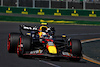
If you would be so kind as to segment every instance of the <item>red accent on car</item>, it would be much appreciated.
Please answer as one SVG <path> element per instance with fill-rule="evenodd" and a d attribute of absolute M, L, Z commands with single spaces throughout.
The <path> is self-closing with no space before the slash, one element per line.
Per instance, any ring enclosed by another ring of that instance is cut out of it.
<path fill-rule="evenodd" d="M 64 55 L 62 56 L 66 57 L 70 57 L 72 56 Z"/>
<path fill-rule="evenodd" d="M 56 47 L 55 44 L 54 47 Z"/>
<path fill-rule="evenodd" d="M 72 46 L 72 42 L 70 40 L 70 46 Z M 70 50 L 70 53 L 72 53 L 72 47 Z"/>
<path fill-rule="evenodd" d="M 20 36 L 20 44 L 19 51 L 23 51 L 21 49 L 21 42 L 22 40 Z"/>
<path fill-rule="evenodd" d="M 49 39 L 45 39 L 47 41 L 51 41 Z"/>
<path fill-rule="evenodd" d="M 53 42 L 53 40 L 50 41 Z"/>
<path fill-rule="evenodd" d="M 46 47 L 48 50 L 49 45 L 47 45 Z"/>
<path fill-rule="evenodd" d="M 17 45 L 17 53 L 19 57 L 19 51 L 23 51 L 21 49 L 21 36 L 20 39 Z M 20 47 L 18 46 L 20 43 Z"/>
<path fill-rule="evenodd" d="M 45 41 L 42 41 L 42 43 L 45 43 Z"/>
<path fill-rule="evenodd" d="M 53 40 L 51 39 L 46 39 L 44 40 L 53 42 Z"/>
<path fill-rule="evenodd" d="M 61 56 L 68 57 L 75 58 L 79 58 L 81 57 L 73 56 L 63 55 Z"/>
<path fill-rule="evenodd" d="M 11 36 L 9 32 L 9 34 L 7 44 L 7 49 L 9 52 L 10 48 L 10 38 Z"/>

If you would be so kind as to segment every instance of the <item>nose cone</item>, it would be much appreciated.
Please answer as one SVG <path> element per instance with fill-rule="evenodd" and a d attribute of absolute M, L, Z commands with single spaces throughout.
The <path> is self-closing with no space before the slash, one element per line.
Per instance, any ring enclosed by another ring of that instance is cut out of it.
<path fill-rule="evenodd" d="M 57 54 L 57 50 L 55 46 L 49 46 L 48 49 L 49 53 L 56 54 Z"/>

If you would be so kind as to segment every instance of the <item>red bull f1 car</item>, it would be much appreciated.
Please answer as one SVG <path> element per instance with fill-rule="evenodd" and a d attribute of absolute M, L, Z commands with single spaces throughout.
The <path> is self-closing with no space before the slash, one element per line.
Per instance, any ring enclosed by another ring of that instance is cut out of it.
<path fill-rule="evenodd" d="M 38 27 L 34 26 L 35 27 L 30 26 L 22 25 L 19 26 L 20 33 L 9 33 L 7 44 L 7 49 L 9 53 L 17 53 L 19 57 L 40 57 L 55 58 L 69 58 L 70 60 L 74 60 L 79 61 L 82 57 L 82 48 L 80 40 L 76 39 L 67 39 L 66 35 L 56 36 L 55 35 L 55 31 L 54 27 L 49 27 L 45 24 L 47 23 L 42 23 L 42 26 Z M 27 31 L 25 32 L 23 34 L 23 31 Z"/>

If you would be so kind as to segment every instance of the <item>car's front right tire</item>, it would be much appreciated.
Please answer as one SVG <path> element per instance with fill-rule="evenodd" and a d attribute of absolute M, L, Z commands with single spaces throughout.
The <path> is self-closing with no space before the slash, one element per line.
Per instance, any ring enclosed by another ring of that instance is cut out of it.
<path fill-rule="evenodd" d="M 31 38 L 28 36 L 21 36 L 19 39 L 19 44 L 17 46 L 17 53 L 19 57 L 25 57 L 22 55 L 26 53 L 26 51 L 30 51 L 31 47 Z"/>

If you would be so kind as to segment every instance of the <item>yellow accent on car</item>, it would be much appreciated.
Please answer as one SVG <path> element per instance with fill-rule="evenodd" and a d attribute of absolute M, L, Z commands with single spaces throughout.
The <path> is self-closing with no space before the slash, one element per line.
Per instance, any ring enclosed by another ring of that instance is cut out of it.
<path fill-rule="evenodd" d="M 41 31 L 43 27 L 48 28 L 47 26 L 41 26 L 40 29 Z"/>
<path fill-rule="evenodd" d="M 27 35 L 31 35 L 31 33 L 27 33 Z"/>
<path fill-rule="evenodd" d="M 17 46 L 20 47 L 20 45 Z"/>
<path fill-rule="evenodd" d="M 41 37 L 42 33 L 43 32 L 39 32 L 39 37 Z"/>
<path fill-rule="evenodd" d="M 57 50 L 55 46 L 49 46 L 48 49 L 49 53 L 56 54 L 57 54 Z"/>
<path fill-rule="evenodd" d="M 62 37 L 66 37 L 66 35 L 62 35 Z"/>
<path fill-rule="evenodd" d="M 41 50 L 42 49 L 39 49 L 39 54 Z"/>

